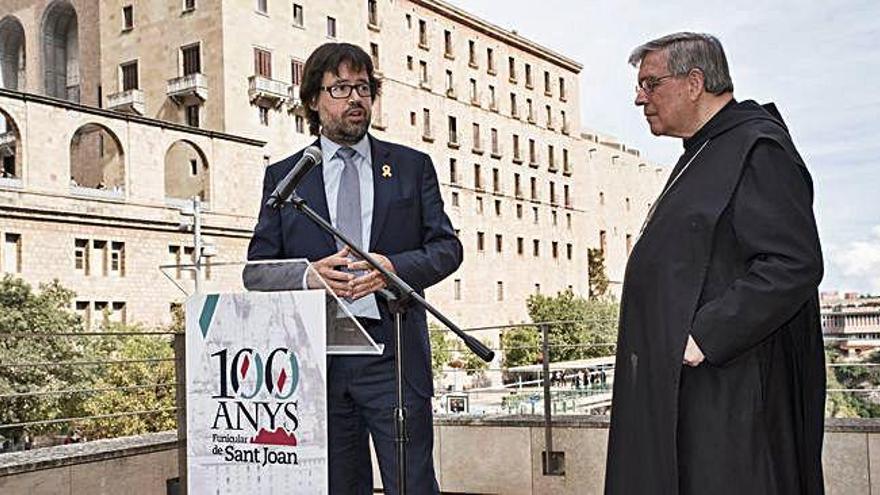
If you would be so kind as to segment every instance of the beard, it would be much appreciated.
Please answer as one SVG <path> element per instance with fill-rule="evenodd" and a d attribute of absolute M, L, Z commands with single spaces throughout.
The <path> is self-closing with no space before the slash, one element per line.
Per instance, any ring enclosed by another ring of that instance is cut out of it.
<path fill-rule="evenodd" d="M 330 116 L 321 115 L 322 133 L 328 138 L 336 142 L 344 144 L 355 144 L 361 140 L 367 133 L 371 120 L 371 107 L 364 105 L 357 105 L 349 108 L 342 116 L 338 118 Z M 360 110 L 364 112 L 364 118 L 359 122 L 351 122 L 347 120 L 348 113 L 354 110 Z"/>

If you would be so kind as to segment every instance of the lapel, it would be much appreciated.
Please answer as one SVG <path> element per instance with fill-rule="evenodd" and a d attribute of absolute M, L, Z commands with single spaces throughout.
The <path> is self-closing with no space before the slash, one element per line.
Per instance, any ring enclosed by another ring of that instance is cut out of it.
<path fill-rule="evenodd" d="M 320 164 L 303 178 L 297 189 L 300 196 L 308 205 L 325 220 L 329 223 L 330 219 L 323 177 L 323 164 Z M 335 252 L 335 240 L 330 234 L 325 232 L 321 229 L 323 241 Z M 320 147 L 320 138 L 311 144 Z"/>
<path fill-rule="evenodd" d="M 381 231 L 384 226 L 391 200 L 396 190 L 395 186 L 399 176 L 399 172 L 389 177 L 383 177 L 383 166 L 387 164 L 394 170 L 394 164 L 389 161 L 389 150 L 385 143 L 370 136 L 374 193 L 373 214 L 371 227 L 369 251 L 374 252 L 377 242 L 381 236 Z"/>

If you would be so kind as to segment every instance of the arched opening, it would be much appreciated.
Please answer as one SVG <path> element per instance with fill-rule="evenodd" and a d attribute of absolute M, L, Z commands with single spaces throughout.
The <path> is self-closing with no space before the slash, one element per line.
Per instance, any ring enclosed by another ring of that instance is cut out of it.
<path fill-rule="evenodd" d="M 23 91 L 25 87 L 25 33 L 22 25 L 14 16 L 8 16 L 0 20 L 0 87 L 12 90 Z"/>
<path fill-rule="evenodd" d="M 42 34 L 44 83 L 46 95 L 76 102 L 80 101 L 79 48 L 78 43 L 78 24 L 76 10 L 67 0 L 56 0 L 46 11 L 43 23 Z"/>
<path fill-rule="evenodd" d="M 20 134 L 17 126 L 10 116 L 0 107 L 0 185 L 20 185 L 22 176 L 21 149 L 22 148 Z"/>
<path fill-rule="evenodd" d="M 203 152 L 194 143 L 184 140 L 178 140 L 171 145 L 166 153 L 165 160 L 165 197 L 171 201 L 188 200 L 197 196 L 204 202 L 210 202 L 209 186 L 210 182 L 209 166 Z"/>
<path fill-rule="evenodd" d="M 72 192 L 96 196 L 120 197 L 124 195 L 125 178 L 123 152 L 121 144 L 115 135 L 108 129 L 100 125 L 91 123 L 83 126 L 78 129 L 71 140 L 70 151 L 70 176 Z"/>

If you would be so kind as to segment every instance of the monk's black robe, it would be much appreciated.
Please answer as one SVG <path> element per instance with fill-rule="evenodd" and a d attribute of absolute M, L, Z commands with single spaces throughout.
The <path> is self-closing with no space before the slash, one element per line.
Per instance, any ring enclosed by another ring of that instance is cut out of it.
<path fill-rule="evenodd" d="M 825 374 L 817 290 L 822 274 L 822 257 L 812 207 L 812 180 L 774 106 L 731 102 L 685 143 L 687 149 L 670 176 L 670 183 L 633 250 L 627 266 L 623 290 L 606 477 L 606 494 L 823 494 L 821 455 L 824 418 Z M 695 369 L 682 364 L 687 335 L 692 334 L 707 359 Z"/>

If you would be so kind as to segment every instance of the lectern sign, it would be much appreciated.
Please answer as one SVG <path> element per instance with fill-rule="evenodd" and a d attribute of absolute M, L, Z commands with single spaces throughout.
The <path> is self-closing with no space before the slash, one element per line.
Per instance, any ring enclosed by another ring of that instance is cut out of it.
<path fill-rule="evenodd" d="M 187 301 L 187 420 L 188 488 L 190 494 L 287 493 L 327 493 L 326 374 L 326 307 L 324 291 L 283 292 L 195 295 Z"/>

